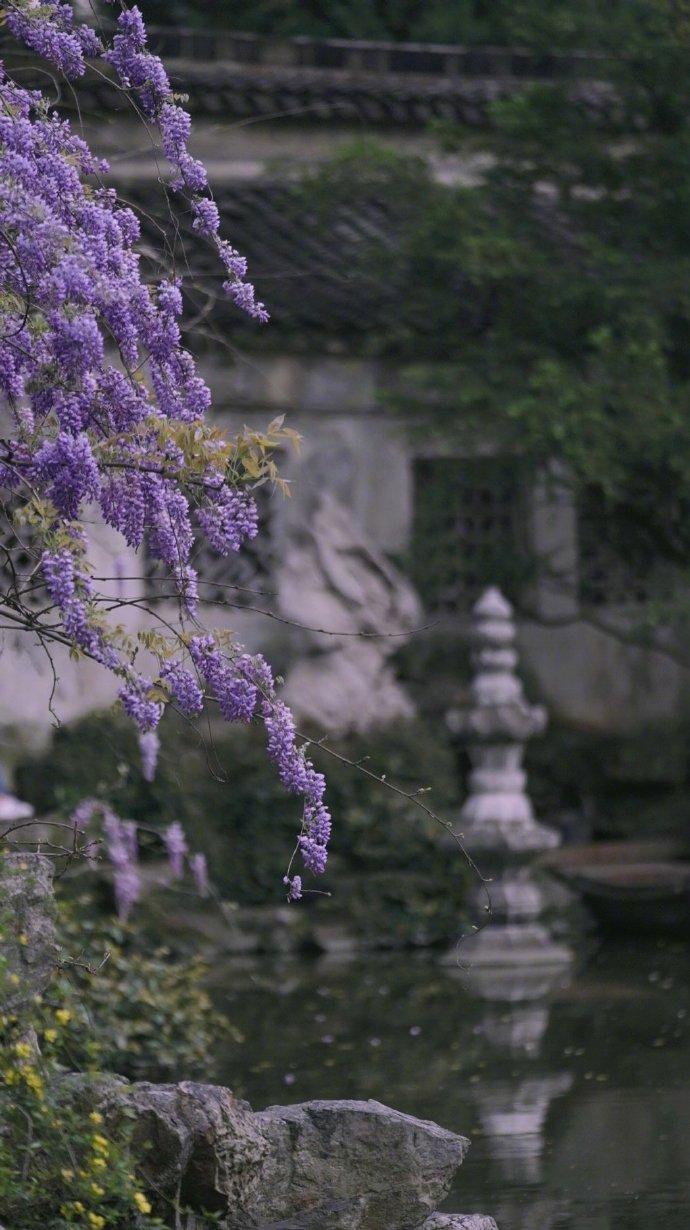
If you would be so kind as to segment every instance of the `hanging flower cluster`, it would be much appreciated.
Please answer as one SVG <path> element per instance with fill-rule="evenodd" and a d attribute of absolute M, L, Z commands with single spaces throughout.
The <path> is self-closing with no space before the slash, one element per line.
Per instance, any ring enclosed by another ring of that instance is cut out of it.
<path fill-rule="evenodd" d="M 121 819 L 110 807 L 98 800 L 86 798 L 74 810 L 70 818 L 76 832 L 81 837 L 95 832 L 96 836 L 89 846 L 89 857 L 96 857 L 98 849 L 102 847 L 104 854 L 112 869 L 113 891 L 118 918 L 125 921 L 141 895 L 141 879 L 139 863 L 139 827 L 134 821 Z M 182 825 L 176 820 L 157 834 L 163 844 L 173 876 L 179 880 L 183 878 L 186 868 L 190 871 L 199 896 L 207 896 L 211 890 L 205 856 L 201 852 L 190 853 Z"/>
<path fill-rule="evenodd" d="M 263 720 L 283 785 L 303 798 L 303 826 L 299 844 L 306 867 L 323 871 L 330 820 L 323 803 L 323 781 L 300 750 L 291 718 L 276 696 L 273 679 L 264 659 L 248 657 L 226 637 L 197 632 L 198 588 L 190 552 L 199 533 L 221 556 L 238 550 L 258 532 L 257 512 L 249 483 L 276 477 L 271 450 L 291 435 L 277 419 L 263 435 L 246 432 L 229 441 L 205 418 L 211 396 L 181 338 L 182 284 L 174 274 L 152 286 L 143 279 L 138 250 L 139 220 L 100 179 L 107 167 L 37 93 L 20 87 L 0 68 L 0 398 L 10 425 L 0 445 L 0 487 L 20 505 L 22 521 L 30 526 L 52 607 L 31 624 L 49 640 L 59 616 L 59 637 L 120 677 L 120 701 L 144 737 L 150 767 L 154 744 L 150 739 L 168 702 L 193 717 L 211 697 L 227 721 Z M 186 199 L 196 231 L 214 244 L 226 275 L 224 289 L 238 306 L 263 323 L 268 317 L 246 278 L 246 262 L 219 234 L 219 218 L 202 165 L 187 152 L 191 121 L 176 99 L 161 60 L 148 51 L 140 10 L 121 6 L 115 36 L 107 43 L 88 26 L 76 23 L 71 5 L 52 0 L 4 0 L 7 24 L 15 36 L 71 78 L 83 74 L 86 56 L 102 59 L 148 121 L 158 127 L 162 149 L 172 168 L 171 186 Z M 96 504 L 103 519 L 135 550 L 143 546 L 165 568 L 180 604 L 180 630 L 175 637 L 147 634 L 144 646 L 157 668 L 144 674 L 136 665 L 137 653 L 111 625 L 89 569 L 84 510 Z M 302 893 L 298 876 L 287 881 L 291 898 Z"/>

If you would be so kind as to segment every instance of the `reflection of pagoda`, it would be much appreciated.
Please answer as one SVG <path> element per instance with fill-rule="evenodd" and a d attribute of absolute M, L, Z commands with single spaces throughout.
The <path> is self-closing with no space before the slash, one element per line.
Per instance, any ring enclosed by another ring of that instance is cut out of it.
<path fill-rule="evenodd" d="M 566 946 L 555 943 L 541 919 L 544 906 L 542 891 L 529 868 L 530 858 L 559 844 L 558 833 L 536 821 L 526 790 L 526 776 L 521 766 L 525 742 L 547 725 L 545 709 L 527 704 L 516 670 L 517 654 L 514 645 L 516 633 L 511 606 L 496 588 L 487 589 L 473 609 L 473 661 L 476 669 L 469 707 L 447 714 L 451 730 L 465 739 L 473 767 L 469 777 L 469 796 L 460 815 L 461 840 L 488 882 L 488 899 L 484 887 L 475 891 L 473 903 L 478 920 L 485 919 L 490 898 L 490 920 L 466 943 L 466 959 L 479 978 L 483 968 L 506 967 L 514 972 L 518 966 L 564 969 L 572 957 Z"/>
<path fill-rule="evenodd" d="M 553 1075 L 526 1075 L 517 1081 L 506 1082 L 487 1080 L 475 1094 L 479 1119 L 503 1177 L 512 1181 L 518 1180 L 539 1184 L 542 1180 L 542 1162 L 545 1120 L 552 1100 L 570 1089 L 573 1078 L 566 1072 Z"/>

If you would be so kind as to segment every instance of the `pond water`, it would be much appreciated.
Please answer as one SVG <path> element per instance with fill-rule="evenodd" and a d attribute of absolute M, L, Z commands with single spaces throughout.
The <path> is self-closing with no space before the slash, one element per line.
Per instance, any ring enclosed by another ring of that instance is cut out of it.
<path fill-rule="evenodd" d="M 532 979 L 476 989 L 463 968 L 442 966 L 430 954 L 383 954 L 350 960 L 231 961 L 214 969 L 215 998 L 245 1040 L 226 1049 L 220 1078 L 255 1107 L 318 1098 L 373 1098 L 471 1137 L 472 1147 L 444 1207 L 449 1210 L 492 1213 L 501 1230 L 687 1230 L 690 1226 L 690 947 L 660 942 L 603 945 L 549 988 Z"/>

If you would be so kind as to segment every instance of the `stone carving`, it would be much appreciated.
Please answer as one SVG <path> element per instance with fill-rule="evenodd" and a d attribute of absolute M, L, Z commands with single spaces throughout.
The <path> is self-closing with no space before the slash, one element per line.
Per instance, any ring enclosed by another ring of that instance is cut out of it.
<path fill-rule="evenodd" d="M 282 695 L 299 718 L 308 719 L 329 732 L 361 731 L 415 715 L 411 702 L 396 680 L 387 660 L 406 638 L 395 634 L 409 632 L 422 622 L 421 606 L 413 588 L 367 539 L 351 513 L 329 493 L 321 494 L 308 527 L 303 525 L 289 536 L 279 579 L 280 612 L 284 617 L 320 630 L 303 634 L 304 654 L 289 671 Z"/>

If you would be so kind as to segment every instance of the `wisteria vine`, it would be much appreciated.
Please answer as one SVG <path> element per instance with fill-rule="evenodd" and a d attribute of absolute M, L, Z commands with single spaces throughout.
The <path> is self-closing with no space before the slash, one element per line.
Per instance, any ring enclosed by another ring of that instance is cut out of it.
<path fill-rule="evenodd" d="M 139 219 L 102 180 L 107 168 L 39 92 L 20 87 L 0 64 L 0 390 L 7 426 L 0 447 L 0 479 L 5 507 L 16 507 L 15 521 L 28 526 L 50 603 L 38 615 L 23 604 L 21 590 L 8 591 L 1 600 L 8 619 L 44 637 L 63 640 L 119 677 L 119 701 L 139 730 L 150 773 L 155 771 L 155 730 L 168 703 L 193 719 L 211 699 L 227 722 L 264 721 L 270 755 L 285 789 L 303 799 L 302 829 L 297 844 L 306 870 L 323 872 L 331 823 L 324 801 L 324 780 L 307 757 L 265 660 L 245 653 L 224 634 L 207 632 L 198 623 L 198 588 L 190 553 L 199 534 L 222 556 L 238 551 L 259 529 L 250 482 L 277 477 L 271 451 L 290 434 L 278 419 L 263 435 L 247 432 L 227 440 L 207 418 L 211 395 L 182 341 L 183 281 L 174 273 L 152 286 L 143 277 L 138 250 Z M 220 234 L 220 220 L 203 165 L 189 153 L 190 118 L 173 91 L 162 61 L 150 52 L 140 10 L 121 4 L 112 38 L 75 19 L 72 5 L 53 0 L 2 0 L 0 11 L 14 37 L 71 79 L 82 76 L 88 59 L 99 62 L 159 136 L 160 147 L 171 168 L 169 187 L 191 214 L 193 230 L 214 245 L 224 272 L 223 290 L 238 307 L 263 324 L 269 317 L 246 278 L 246 262 Z M 143 633 L 134 648 L 112 625 L 91 574 L 84 512 L 95 507 L 132 550 L 145 546 L 173 580 L 181 609 L 177 633 L 147 633 L 142 644 L 155 668 L 144 672 L 137 664 Z M 286 875 L 288 898 L 301 897 L 301 876 Z"/>

